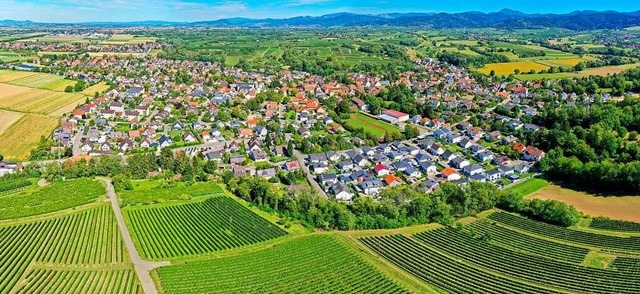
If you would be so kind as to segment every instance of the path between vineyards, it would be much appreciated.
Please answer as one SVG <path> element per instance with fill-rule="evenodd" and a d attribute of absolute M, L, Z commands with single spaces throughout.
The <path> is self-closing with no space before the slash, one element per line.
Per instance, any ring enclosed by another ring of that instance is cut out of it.
<path fill-rule="evenodd" d="M 119 228 L 122 235 L 131 260 L 134 264 L 135 270 L 139 278 L 145 294 L 157 294 L 158 291 L 154 282 L 150 275 L 150 271 L 156 268 L 163 266 L 170 265 L 169 261 L 161 262 L 154 262 L 143 260 L 140 256 L 134 244 L 123 217 L 113 185 L 111 180 L 107 178 L 98 178 L 106 183 L 107 196 L 111 202 L 113 211 L 114 211 Z"/>

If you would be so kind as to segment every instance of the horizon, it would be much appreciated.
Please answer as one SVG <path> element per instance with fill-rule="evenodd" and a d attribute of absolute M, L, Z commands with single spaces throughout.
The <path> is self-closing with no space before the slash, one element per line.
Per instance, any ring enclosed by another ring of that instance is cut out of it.
<path fill-rule="evenodd" d="M 73 0 L 22 0 L 24 1 L 8 0 L 0 4 L 0 20 L 30 21 L 44 23 L 131 22 L 159 21 L 164 22 L 186 22 L 211 21 L 232 18 L 264 19 L 268 18 L 279 19 L 306 16 L 319 16 L 340 13 L 349 13 L 375 15 L 397 13 L 455 13 L 475 11 L 489 13 L 507 9 L 519 11 L 528 14 L 564 14 L 582 10 L 631 12 L 640 10 L 640 3 L 629 1 L 616 1 L 612 3 L 603 3 L 599 2 L 584 4 L 576 0 L 558 2 L 547 0 L 540 0 L 536 6 L 532 6 L 529 1 L 496 1 L 482 0 L 464 3 L 459 3 L 443 0 L 436 0 L 426 3 L 410 1 L 392 4 L 384 0 L 371 1 L 365 8 L 358 1 L 348 0 L 287 0 L 265 1 L 249 0 L 235 1 L 183 0 L 159 0 L 149 4 L 139 0 L 87 0 L 83 1 Z M 48 11 L 58 11 L 54 15 Z"/>

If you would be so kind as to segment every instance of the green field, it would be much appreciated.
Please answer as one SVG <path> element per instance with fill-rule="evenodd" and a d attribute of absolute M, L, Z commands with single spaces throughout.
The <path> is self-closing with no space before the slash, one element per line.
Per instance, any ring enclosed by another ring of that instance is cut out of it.
<path fill-rule="evenodd" d="M 58 82 L 65 79 L 62 77 L 57 75 L 45 74 L 39 74 L 31 76 L 14 80 L 8 83 L 15 85 L 28 87 L 33 88 L 43 88 L 47 89 L 46 87 L 50 85 L 54 85 Z M 53 88 L 48 90 L 54 90 Z"/>
<path fill-rule="evenodd" d="M 640 223 L 618 220 L 614 220 L 602 218 L 595 218 L 590 222 L 589 226 L 590 228 L 606 230 L 615 231 L 625 232 L 640 233 Z"/>
<path fill-rule="evenodd" d="M 143 257 L 154 260 L 176 258 L 208 254 L 223 250 L 230 249 L 270 240 L 287 234 L 286 232 L 255 214 L 231 198 L 224 196 L 220 196 L 201 201 L 175 205 L 164 205 L 140 208 L 127 208 L 123 211 L 137 248 Z"/>
<path fill-rule="evenodd" d="M 133 181 L 133 190 L 125 190 L 118 192 L 121 205 L 125 206 L 127 205 L 164 203 L 168 201 L 179 200 L 185 200 L 199 196 L 215 194 L 220 194 L 224 192 L 220 186 L 214 183 L 208 182 L 199 182 L 189 185 L 183 182 L 172 182 L 148 180 Z"/>
<path fill-rule="evenodd" d="M 515 185 L 505 190 L 511 192 L 523 197 L 532 193 L 548 185 L 548 183 L 546 180 L 535 178 L 531 178 Z"/>
<path fill-rule="evenodd" d="M 188 264 L 163 267 L 157 270 L 160 282 L 165 293 L 402 293 L 407 292 L 378 272 L 371 266 L 334 237 L 326 235 L 314 235 L 293 240 L 259 251 L 236 256 L 202 261 L 190 262 Z"/>
<path fill-rule="evenodd" d="M 353 128 L 364 128 L 364 130 L 378 137 L 383 137 L 386 132 L 395 133 L 399 133 L 400 131 L 397 127 L 379 120 L 360 113 L 352 115 L 350 119 L 346 120 L 346 123 Z"/>
<path fill-rule="evenodd" d="M 77 180 L 69 180 L 62 182 L 55 182 L 47 186 L 31 191 L 26 191 L 5 196 L 0 198 L 0 219 L 10 219 L 43 214 L 65 209 L 89 203 L 96 201 L 99 197 L 105 194 L 105 189 L 103 185 L 95 180 L 87 179 L 79 179 Z"/>
<path fill-rule="evenodd" d="M 640 67 L 640 63 L 635 63 L 631 64 L 627 64 L 614 66 L 609 66 L 594 68 L 588 68 L 580 72 L 564 73 L 536 74 L 523 74 L 515 76 L 517 79 L 523 81 L 550 79 L 573 78 L 579 78 L 591 76 L 604 76 L 616 74 L 632 68 Z"/>
<path fill-rule="evenodd" d="M 123 240 L 117 228 L 115 218 L 109 206 L 101 205 L 63 216 L 39 221 L 0 226 L 0 289 L 0 293 L 142 293 L 141 288 L 132 266 L 128 260 Z"/>

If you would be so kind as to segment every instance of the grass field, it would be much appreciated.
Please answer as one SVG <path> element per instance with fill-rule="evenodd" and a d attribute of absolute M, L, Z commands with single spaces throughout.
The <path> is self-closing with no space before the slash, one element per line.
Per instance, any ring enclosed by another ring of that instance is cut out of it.
<path fill-rule="evenodd" d="M 126 208 L 123 212 L 136 246 L 143 257 L 154 260 L 178 258 L 210 254 L 218 251 L 240 247 L 273 239 L 288 234 L 283 230 L 252 212 L 234 200 L 228 197 L 221 196 L 205 199 L 207 200 L 175 205 L 162 205 L 147 207 Z"/>
<path fill-rule="evenodd" d="M 87 88 L 83 91 L 81 92 L 85 95 L 93 96 L 97 91 L 100 94 L 108 90 L 109 88 L 109 86 L 104 82 L 102 82 Z"/>
<path fill-rule="evenodd" d="M 0 109 L 0 135 L 6 130 L 14 123 L 18 121 L 25 114 L 21 113 L 3 110 Z"/>
<path fill-rule="evenodd" d="M 8 83 L 15 85 L 28 87 L 33 88 L 42 88 L 51 84 L 52 84 L 65 79 L 62 77 L 57 75 L 45 74 L 38 74 L 30 76 L 13 80 Z"/>
<path fill-rule="evenodd" d="M 383 275 L 334 237 L 327 235 L 315 235 L 300 238 L 263 250 L 236 256 L 193 262 L 187 264 L 163 267 L 156 270 L 161 285 L 165 293 L 402 293 L 407 292 Z"/>
<path fill-rule="evenodd" d="M 0 154 L 4 154 L 4 159 L 12 161 L 19 160 L 25 160 L 29 157 L 31 150 L 37 146 L 39 141 L 42 136 L 46 137 L 50 136 L 53 131 L 59 124 L 59 118 L 36 114 L 26 114 L 5 130 L 0 136 Z M 10 144 L 5 142 L 11 142 Z"/>
<path fill-rule="evenodd" d="M 207 182 L 198 182 L 188 186 L 183 182 L 178 182 L 170 183 L 163 181 L 144 180 L 132 182 L 134 190 L 123 190 L 118 193 L 122 205 L 150 204 L 157 203 L 164 203 L 168 201 L 179 200 L 186 200 L 194 197 L 215 194 L 220 194 L 224 192 L 222 188 L 215 183 Z"/>
<path fill-rule="evenodd" d="M 526 198 L 551 199 L 561 201 L 574 206 L 579 210 L 593 217 L 600 216 L 605 216 L 614 219 L 624 220 L 636 222 L 640 222 L 640 197 L 636 196 L 616 197 L 604 197 L 596 196 L 583 192 L 568 189 L 555 185 L 549 185 L 538 190 Z"/>
<path fill-rule="evenodd" d="M 85 204 L 96 201 L 100 196 L 105 194 L 105 190 L 104 186 L 95 180 L 87 179 L 79 179 L 75 180 L 69 180 L 62 182 L 55 182 L 51 184 L 33 191 L 25 192 L 2 197 L 0 199 L 0 220 L 5 219 L 18 218 L 48 213 L 65 209 Z"/>
<path fill-rule="evenodd" d="M 99 205 L 73 213 L 33 222 L 14 223 L 10 225 L 0 225 L 0 293 L 142 293 L 138 279 L 128 259 L 124 243 L 116 224 L 115 216 L 108 205 Z"/>
<path fill-rule="evenodd" d="M 514 193 L 520 196 L 525 196 L 530 194 L 548 185 L 548 182 L 545 180 L 536 178 L 532 178 L 524 181 L 513 186 L 505 190 Z"/>
<path fill-rule="evenodd" d="M 369 132 L 375 136 L 379 137 L 383 137 L 387 131 L 392 133 L 396 132 L 399 133 L 400 131 L 397 127 L 376 119 L 370 117 L 361 113 L 357 113 L 352 115 L 350 119 L 346 120 L 346 123 L 350 126 L 354 128 L 364 128 L 365 131 Z"/>
<path fill-rule="evenodd" d="M 493 63 L 487 64 L 483 67 L 477 71 L 484 74 L 489 74 L 493 70 L 496 75 L 508 75 L 513 74 L 515 69 L 519 69 L 521 73 L 522 72 L 529 72 L 530 70 L 534 70 L 537 72 L 541 70 L 546 70 L 550 67 L 545 65 L 531 61 L 520 61 L 516 62 L 498 63 Z"/>

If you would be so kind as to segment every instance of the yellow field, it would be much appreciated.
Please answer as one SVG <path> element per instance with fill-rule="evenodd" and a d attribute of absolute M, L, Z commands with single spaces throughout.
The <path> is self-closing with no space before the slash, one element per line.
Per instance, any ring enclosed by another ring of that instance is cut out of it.
<path fill-rule="evenodd" d="M 7 97 L 15 95 L 29 91 L 31 89 L 24 87 L 6 84 L 0 84 L 0 100 L 5 97 Z"/>
<path fill-rule="evenodd" d="M 569 67 L 573 67 L 583 61 L 582 59 L 578 58 L 571 58 L 569 59 L 560 59 L 546 60 L 542 60 L 536 61 L 539 63 L 550 66 L 557 67 L 561 67 L 565 68 Z"/>
<path fill-rule="evenodd" d="M 49 137 L 57 126 L 60 118 L 36 114 L 27 114 L 9 127 L 4 133 L 0 134 L 0 154 L 3 154 L 6 160 L 13 161 L 27 160 L 31 150 L 37 146 L 41 136 Z"/>
<path fill-rule="evenodd" d="M 14 123 L 20 119 L 24 114 L 22 113 L 15 112 L 3 110 L 0 109 L 0 134 L 1 134 L 6 130 Z"/>
<path fill-rule="evenodd" d="M 101 44 L 107 45 L 111 45 L 132 44 L 130 45 L 138 44 L 151 43 L 156 41 L 157 39 L 152 37 L 136 36 L 129 34 L 113 34 L 112 37 L 105 41 L 101 42 Z"/>
<path fill-rule="evenodd" d="M 97 92 L 100 94 L 104 92 L 109 89 L 109 87 L 106 83 L 102 82 L 87 88 L 83 91 L 81 92 L 85 95 L 88 95 L 93 97 L 96 91 Z"/>
<path fill-rule="evenodd" d="M 27 88 L 27 91 L 12 95 L 0 98 L 0 108 L 8 109 L 23 112 L 46 114 L 51 113 L 61 108 L 75 103 L 85 97 L 81 94 L 77 93 L 68 93 L 45 90 Z"/>
<path fill-rule="evenodd" d="M 601 197 L 560 187 L 556 185 L 550 185 L 540 189 L 525 198 L 549 199 L 561 201 L 574 206 L 579 210 L 593 217 L 600 216 L 605 216 L 610 218 L 637 222 L 640 222 L 640 197 L 636 196 L 614 197 Z"/>
<path fill-rule="evenodd" d="M 589 68 L 577 74 L 581 77 L 597 75 L 602 76 L 610 75 L 623 72 L 628 69 L 640 67 L 640 63 L 636 63 L 632 64 L 628 64 L 615 66 L 608 66 L 596 68 Z"/>
<path fill-rule="evenodd" d="M 37 73 L 25 71 L 16 71 L 4 70 L 0 70 L 0 82 L 11 82 L 11 81 L 31 76 L 37 75 Z"/>
<path fill-rule="evenodd" d="M 118 52 L 114 53 L 110 52 L 88 52 L 89 56 L 92 57 L 114 56 L 130 56 L 139 57 L 143 57 L 146 55 L 143 53 L 126 53 Z"/>
<path fill-rule="evenodd" d="M 522 72 L 528 72 L 533 69 L 537 72 L 541 70 L 545 70 L 549 69 L 549 66 L 544 65 L 531 61 L 522 61 L 518 62 L 496 63 L 487 64 L 482 68 L 478 69 L 479 72 L 485 74 L 489 74 L 493 69 L 497 75 L 506 75 L 513 74 L 515 69 L 518 69 Z"/>
<path fill-rule="evenodd" d="M 9 82 L 11 84 L 28 87 L 35 88 L 40 88 L 45 86 L 59 81 L 64 79 L 63 77 L 55 75 L 47 74 L 38 74 L 29 76 L 13 80 Z"/>

